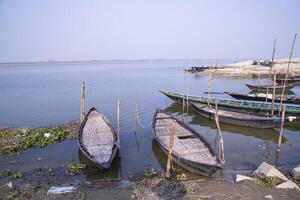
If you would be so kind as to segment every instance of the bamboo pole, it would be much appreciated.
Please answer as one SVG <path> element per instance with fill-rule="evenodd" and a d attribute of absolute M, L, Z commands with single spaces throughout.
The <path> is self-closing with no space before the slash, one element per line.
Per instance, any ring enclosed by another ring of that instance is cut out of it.
<path fill-rule="evenodd" d="M 210 65 L 209 73 L 208 86 L 208 92 L 207 105 L 210 106 L 211 91 L 211 86 L 212 72 L 212 66 Z"/>
<path fill-rule="evenodd" d="M 285 105 L 283 105 L 282 112 L 281 121 L 280 134 L 279 136 L 277 150 L 275 151 L 280 152 L 280 150 L 282 139 L 284 125 L 285 117 Z"/>
<path fill-rule="evenodd" d="M 285 76 L 284 83 L 281 96 L 280 103 L 280 110 L 282 106 L 282 103 L 285 91 L 285 88 L 288 76 L 289 76 L 290 66 L 292 56 L 294 48 L 295 40 L 296 42 L 297 32 L 294 37 L 292 45 L 290 54 L 288 62 L 287 71 Z"/>
<path fill-rule="evenodd" d="M 138 113 L 138 99 L 136 99 L 135 108 L 135 133 L 137 131 L 137 127 Z"/>
<path fill-rule="evenodd" d="M 85 115 L 85 83 L 83 80 L 82 84 L 81 95 L 81 105 L 80 118 L 80 122 L 82 123 L 84 119 Z"/>
<path fill-rule="evenodd" d="M 217 99 L 215 99 L 215 120 L 217 127 L 218 133 L 220 137 L 220 155 L 221 153 L 220 160 L 223 165 L 225 163 L 224 150 L 224 143 L 220 127 L 219 122 L 218 110 L 218 106 Z"/>
<path fill-rule="evenodd" d="M 258 61 L 258 88 L 257 93 L 261 92 L 260 91 L 260 61 Z"/>
<path fill-rule="evenodd" d="M 273 84 L 272 102 L 272 108 L 271 115 L 274 116 L 275 104 L 276 89 L 276 85 L 275 87 L 276 81 L 276 77 L 277 73 L 275 69 L 274 71 Z"/>
<path fill-rule="evenodd" d="M 120 148 L 120 101 L 118 98 L 117 105 L 117 139 L 119 146 L 119 150 Z"/>
<path fill-rule="evenodd" d="M 274 59 L 276 46 L 276 39 L 274 39 L 273 48 L 272 57 L 271 66 L 269 72 L 268 78 L 268 82 L 266 94 L 266 102 L 268 101 L 268 97 L 269 87 L 271 76 L 271 72 L 273 68 Z"/>
<path fill-rule="evenodd" d="M 170 176 L 170 170 L 172 155 L 172 150 L 174 141 L 175 127 L 175 121 L 173 121 L 170 131 L 170 137 L 168 151 L 167 166 L 166 177 L 169 178 Z"/>
<path fill-rule="evenodd" d="M 185 76 L 185 84 L 186 98 L 186 103 L 185 101 L 186 105 L 186 111 L 188 112 L 189 103 L 188 94 L 189 87 L 188 78 L 188 72 L 186 69 Z"/>

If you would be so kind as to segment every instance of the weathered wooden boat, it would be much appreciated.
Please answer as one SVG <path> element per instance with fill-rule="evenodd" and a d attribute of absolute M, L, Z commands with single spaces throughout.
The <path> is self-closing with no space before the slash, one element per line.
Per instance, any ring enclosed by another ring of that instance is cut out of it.
<path fill-rule="evenodd" d="M 289 78 L 287 79 L 287 83 L 293 83 L 291 84 L 296 85 L 300 84 L 300 78 L 299 77 L 297 78 Z M 284 84 L 285 79 L 283 78 L 279 78 L 281 79 L 276 79 L 276 83 L 280 84 Z"/>
<path fill-rule="evenodd" d="M 117 140 L 117 135 L 115 130 L 105 116 L 99 112 L 98 112 L 93 106 L 86 115 L 84 120 L 81 124 L 78 135 L 77 139 L 79 148 L 84 155 L 98 167 L 101 169 L 108 169 L 118 152 L 119 146 Z"/>
<path fill-rule="evenodd" d="M 263 102 L 240 100 L 228 99 L 222 98 L 218 98 L 218 106 L 221 107 L 232 110 L 243 110 L 249 112 L 247 111 L 258 113 L 258 112 L 267 113 L 265 112 L 271 113 L 272 109 L 272 103 L 270 102 Z M 174 93 L 166 91 L 159 91 L 174 101 L 181 103 L 184 101 L 182 100 L 187 98 L 185 94 Z M 300 116 L 300 105 L 290 104 L 286 104 L 285 106 L 287 115 L 296 115 Z M 190 102 L 195 102 L 200 103 L 207 104 L 208 98 L 204 97 L 196 96 L 192 95 L 188 95 L 188 98 Z M 274 105 L 274 109 L 275 113 L 279 111 L 280 109 L 280 103 L 275 103 Z M 210 104 L 213 105 L 215 104 L 215 99 L 211 98 L 213 99 L 210 99 Z"/>
<path fill-rule="evenodd" d="M 262 93 L 248 94 L 244 94 L 233 92 L 225 92 L 223 93 L 227 94 L 236 99 L 242 100 L 259 101 L 266 101 L 266 94 Z M 284 95 L 282 103 L 296 104 L 300 104 L 300 96 L 290 95 Z M 275 102 L 280 102 L 281 98 L 281 95 L 276 95 L 275 98 Z M 268 94 L 267 102 L 272 102 L 272 94 Z"/>
<path fill-rule="evenodd" d="M 168 154 L 169 146 L 170 134 L 170 130 L 174 122 L 175 124 L 174 142 L 172 152 L 172 160 L 182 167 L 191 172 L 203 175 L 210 176 L 219 169 L 223 167 L 218 156 L 214 148 L 200 135 L 194 130 L 185 124 L 181 122 L 172 116 L 166 113 L 160 109 L 157 109 L 153 119 L 153 128 L 154 136 L 160 147 L 161 147 L 165 154 Z"/>
<path fill-rule="evenodd" d="M 267 86 L 269 85 L 258 85 L 244 84 L 251 90 L 259 91 L 261 92 L 265 92 L 269 86 L 269 91 L 271 92 L 273 91 L 273 87 L 271 85 Z M 289 84 L 285 86 L 283 85 L 276 85 L 275 88 L 276 91 L 282 91 L 284 87 L 286 89 L 284 90 L 289 90 L 293 88 L 295 86 L 291 84 Z"/>
<path fill-rule="evenodd" d="M 276 116 L 272 117 L 265 116 L 246 113 L 244 113 L 236 111 L 231 111 L 220 109 L 218 111 L 219 120 L 220 122 L 239 126 L 243 126 L 257 128 L 277 128 L 279 127 L 281 122 L 281 118 Z M 199 114 L 204 117 L 213 120 L 215 120 L 215 114 L 216 112 L 214 107 L 205 105 L 200 103 L 191 102 L 190 104 L 195 108 L 198 113 Z M 286 118 L 286 121 L 288 121 L 288 118 Z"/>

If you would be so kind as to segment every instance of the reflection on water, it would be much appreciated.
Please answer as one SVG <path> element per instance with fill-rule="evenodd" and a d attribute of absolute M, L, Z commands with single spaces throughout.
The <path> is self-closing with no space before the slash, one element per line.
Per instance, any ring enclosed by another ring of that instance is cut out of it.
<path fill-rule="evenodd" d="M 112 169 L 107 171 L 99 170 L 80 153 L 75 140 L 70 140 L 50 145 L 43 149 L 36 148 L 25 151 L 14 157 L 0 156 L 0 169 L 18 169 L 22 171 L 30 171 L 38 166 L 56 168 L 81 161 L 89 166 L 83 171 L 88 180 L 95 180 L 105 178 L 126 177 L 139 173 L 143 173 L 146 167 L 164 170 L 165 156 L 153 140 L 153 135 L 151 126 L 152 118 L 156 109 L 160 107 L 181 120 L 182 119 L 218 149 L 218 141 L 215 123 L 200 116 L 192 109 L 182 117 L 182 106 L 175 104 L 157 90 L 168 90 L 181 93 L 185 91 L 185 79 L 184 66 L 201 65 L 206 63 L 200 60 L 186 61 L 173 61 L 105 62 L 62 65 L 64 64 L 34 65 L 0 67 L 0 89 L 1 93 L 0 116 L 0 127 L 22 127 L 26 126 L 35 127 L 47 126 L 53 124 L 60 124 L 79 119 L 81 81 L 86 80 L 86 109 L 94 106 L 102 112 L 116 128 L 116 105 L 117 99 L 121 99 L 121 146 L 120 157 L 113 162 Z M 300 160 L 300 122 L 288 123 L 284 131 L 284 139 L 280 155 L 276 155 L 275 151 L 277 143 L 278 135 L 275 131 L 249 128 L 221 124 L 224 142 L 226 163 L 224 170 L 219 170 L 213 177 L 229 177 L 237 172 L 256 168 L 263 161 L 275 164 L 285 169 L 299 164 Z M 250 92 L 244 83 L 256 84 L 256 80 L 246 79 L 219 78 L 213 77 L 212 86 L 212 91 L 231 91 L 243 93 Z M 203 74 L 188 74 L 189 82 L 189 90 L 191 94 L 202 95 L 207 91 L 207 76 Z M 138 123 L 135 119 L 136 102 L 138 102 Z M 300 93 L 299 86 L 292 89 L 298 96 Z M 219 95 L 214 94 L 213 97 L 225 97 L 224 93 Z"/>
<path fill-rule="evenodd" d="M 84 175 L 85 173 L 86 178 L 92 181 L 94 180 L 103 179 L 113 179 L 117 177 L 121 177 L 121 172 L 122 168 L 121 164 L 121 158 L 118 156 L 115 157 L 114 161 L 113 161 L 110 169 L 106 170 L 102 170 L 95 166 L 80 150 L 78 150 L 79 158 L 80 163 L 86 164 L 86 168 L 84 169 L 83 170 Z"/>

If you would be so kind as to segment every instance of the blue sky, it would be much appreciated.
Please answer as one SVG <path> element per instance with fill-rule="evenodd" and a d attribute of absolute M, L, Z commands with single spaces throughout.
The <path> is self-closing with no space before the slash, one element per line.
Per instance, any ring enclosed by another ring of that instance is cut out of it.
<path fill-rule="evenodd" d="M 58 60 L 88 60 L 135 59 L 191 59 L 206 58 L 213 59 L 222 58 L 235 59 L 258 58 L 271 58 L 273 40 L 277 37 L 278 45 L 276 57 L 288 57 L 294 33 L 300 34 L 300 0 L 229 0 L 225 1 L 215 0 L 150 0 L 146 1 L 140 0 L 109 0 L 105 1 L 97 0 L 0 0 L 0 62 L 37 61 Z M 300 39 L 298 38 L 295 46 L 294 57 L 300 57 Z"/>

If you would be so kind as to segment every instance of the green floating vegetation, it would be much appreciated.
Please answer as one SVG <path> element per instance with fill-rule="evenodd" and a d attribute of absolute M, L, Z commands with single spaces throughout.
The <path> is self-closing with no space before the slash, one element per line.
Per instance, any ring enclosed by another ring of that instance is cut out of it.
<path fill-rule="evenodd" d="M 256 180 L 256 183 L 261 186 L 271 187 L 272 188 L 279 184 L 283 182 L 280 178 L 276 177 L 273 177 L 269 176 L 271 177 L 266 177 L 260 180 Z"/>
<path fill-rule="evenodd" d="M 187 176 L 183 171 L 182 169 L 178 168 L 174 168 L 170 170 L 170 177 L 173 181 L 174 180 L 178 181 L 187 180 L 188 177 Z"/>
<path fill-rule="evenodd" d="M 21 136 L 29 132 L 32 129 L 4 129 L 0 130 L 0 139 L 9 138 L 19 136 Z"/>
<path fill-rule="evenodd" d="M 12 179 L 16 179 L 21 178 L 23 177 L 23 173 L 22 172 L 18 172 L 8 169 L 10 170 L 6 170 L 0 173 L 0 178 L 9 177 Z"/>
<path fill-rule="evenodd" d="M 66 172 L 67 174 L 72 175 L 76 175 L 80 174 L 81 170 L 86 168 L 86 165 L 84 164 L 79 163 L 77 164 L 72 164 L 68 165 Z"/>
<path fill-rule="evenodd" d="M 27 135 L 29 136 L 24 137 L 16 144 L 12 146 L 8 150 L 10 154 L 15 154 L 19 152 L 20 150 L 24 150 L 29 148 L 36 147 L 44 148 L 45 147 L 49 144 L 57 142 L 62 140 L 63 139 L 71 138 L 75 138 L 75 133 L 67 128 L 63 127 L 51 127 L 47 128 L 39 128 L 31 130 L 30 134 Z"/>
<path fill-rule="evenodd" d="M 157 175 L 157 173 L 155 169 L 154 168 L 148 169 L 150 168 L 146 168 L 144 171 L 144 176 L 147 178 L 152 177 L 156 175 Z"/>

